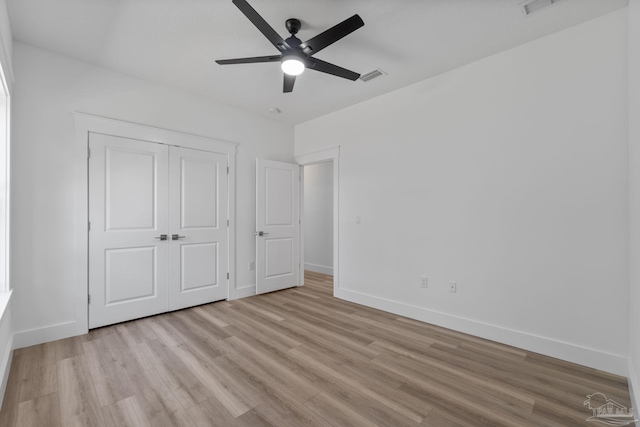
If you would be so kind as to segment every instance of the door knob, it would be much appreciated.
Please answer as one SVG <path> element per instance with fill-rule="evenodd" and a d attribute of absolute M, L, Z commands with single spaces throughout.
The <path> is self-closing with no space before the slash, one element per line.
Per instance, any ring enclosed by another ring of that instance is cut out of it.
<path fill-rule="evenodd" d="M 256 231 L 255 234 L 257 236 L 266 236 L 270 234 L 262 231 Z"/>
<path fill-rule="evenodd" d="M 158 237 L 153 238 L 156 239 L 163 241 L 167 240 L 167 236 L 166 234 L 162 234 Z"/>
<path fill-rule="evenodd" d="M 185 236 L 180 236 L 177 234 L 173 234 L 172 236 L 172 240 L 177 240 L 182 239 L 187 237 Z"/>

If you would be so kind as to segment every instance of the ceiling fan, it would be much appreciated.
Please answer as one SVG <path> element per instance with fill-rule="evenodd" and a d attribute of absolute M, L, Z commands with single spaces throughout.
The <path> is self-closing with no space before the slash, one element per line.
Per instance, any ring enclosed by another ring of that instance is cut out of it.
<path fill-rule="evenodd" d="M 222 65 L 273 62 L 281 62 L 281 66 L 284 73 L 283 93 L 288 93 L 293 91 L 296 76 L 301 74 L 306 68 L 340 77 L 354 81 L 359 78 L 360 74 L 321 60 L 311 56 L 341 39 L 364 25 L 363 20 L 356 14 L 322 33 L 304 42 L 295 36 L 302 26 L 300 20 L 294 18 L 286 20 L 286 27 L 291 36 L 285 40 L 250 6 L 246 0 L 231 0 L 239 9 L 263 34 L 281 53 L 277 55 L 232 59 L 216 60 L 218 64 Z"/>

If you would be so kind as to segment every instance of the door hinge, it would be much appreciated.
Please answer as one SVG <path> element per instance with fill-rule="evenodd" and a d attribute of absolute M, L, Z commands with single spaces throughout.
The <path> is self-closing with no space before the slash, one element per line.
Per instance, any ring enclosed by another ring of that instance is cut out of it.
<path fill-rule="evenodd" d="M 91 151 L 92 150 L 88 149 L 88 154 L 87 158 L 90 158 L 91 156 Z"/>
<path fill-rule="evenodd" d="M 230 223 L 229 219 L 228 221 L 227 219 L 227 227 L 229 227 Z"/>
<path fill-rule="evenodd" d="M 227 174 L 229 174 L 230 170 L 229 166 L 227 166 Z"/>
<path fill-rule="evenodd" d="M 90 304 L 90 299 L 91 299 L 89 294 L 88 297 L 88 304 Z"/>
<path fill-rule="evenodd" d="M 229 271 L 227 274 L 227 279 L 231 278 L 230 277 Z"/>
<path fill-rule="evenodd" d="M 89 232 L 91 228 L 91 224 L 89 220 L 88 225 L 88 230 Z"/>

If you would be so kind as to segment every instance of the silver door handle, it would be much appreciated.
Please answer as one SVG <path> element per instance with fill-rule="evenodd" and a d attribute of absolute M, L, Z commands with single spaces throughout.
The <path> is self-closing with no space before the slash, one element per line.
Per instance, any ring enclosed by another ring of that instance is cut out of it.
<path fill-rule="evenodd" d="M 180 236 L 177 234 L 173 234 L 172 236 L 172 240 L 177 240 L 182 239 L 187 237 L 185 236 Z"/>
<path fill-rule="evenodd" d="M 270 234 L 262 231 L 256 231 L 255 234 L 257 236 L 266 236 Z"/>
<path fill-rule="evenodd" d="M 167 240 L 167 236 L 166 234 L 162 234 L 158 237 L 153 238 L 156 239 L 163 241 Z"/>

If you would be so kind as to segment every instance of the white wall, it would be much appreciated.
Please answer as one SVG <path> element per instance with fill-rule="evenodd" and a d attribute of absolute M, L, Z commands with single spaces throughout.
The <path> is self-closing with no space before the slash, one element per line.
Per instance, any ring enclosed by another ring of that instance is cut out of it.
<path fill-rule="evenodd" d="M 296 127 L 296 156 L 340 144 L 340 273 L 340 297 L 608 371 L 626 374 L 629 313 L 626 301 L 628 296 L 627 117 L 627 10 L 622 10 Z M 421 274 L 430 277 L 428 289 L 418 287 Z M 458 293 L 449 293 L 449 281 L 457 281 Z M 355 215 L 361 215 L 362 224 L 355 224 Z"/>
<path fill-rule="evenodd" d="M 13 312 L 17 346 L 58 338 L 74 328 L 68 328 L 74 317 L 74 285 L 75 223 L 86 219 L 74 218 L 75 195 L 74 110 L 239 143 L 237 158 L 236 247 L 236 277 L 240 295 L 250 295 L 254 289 L 249 272 L 243 267 L 255 258 L 255 159 L 259 157 L 291 162 L 293 150 L 293 128 L 223 106 L 205 98 L 156 85 L 17 42 L 14 46 L 14 70 L 15 76 L 13 122 L 13 210 L 12 281 L 14 288 L 15 308 Z"/>
<path fill-rule="evenodd" d="M 325 162 L 304 167 L 304 217 L 303 221 L 304 233 L 304 255 L 305 269 L 326 274 L 333 274 L 333 162 Z"/>
<path fill-rule="evenodd" d="M 630 303 L 629 352 L 629 381 L 636 399 L 633 406 L 637 412 L 640 407 L 640 0 L 630 0 L 629 7 L 629 33 L 628 37 L 629 47 L 629 141 L 630 202 L 630 292 L 629 299 Z"/>

